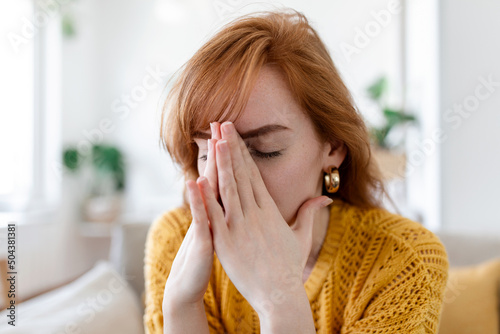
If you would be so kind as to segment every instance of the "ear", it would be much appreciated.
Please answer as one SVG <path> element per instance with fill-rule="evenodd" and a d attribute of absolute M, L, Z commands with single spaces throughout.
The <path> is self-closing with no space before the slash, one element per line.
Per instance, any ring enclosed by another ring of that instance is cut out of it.
<path fill-rule="evenodd" d="M 338 168 L 343 162 L 346 156 L 347 152 L 347 148 L 343 142 L 339 141 L 335 143 L 326 142 L 324 148 L 324 159 L 323 170 L 327 170 L 328 167 L 333 165 Z"/>

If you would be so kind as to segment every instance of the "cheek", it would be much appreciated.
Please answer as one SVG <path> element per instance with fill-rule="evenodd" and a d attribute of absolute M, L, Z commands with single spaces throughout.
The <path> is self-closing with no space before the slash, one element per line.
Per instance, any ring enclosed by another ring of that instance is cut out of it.
<path fill-rule="evenodd" d="M 257 164 L 261 173 L 264 182 L 268 191 L 278 206 L 285 210 L 290 209 L 301 203 L 306 199 L 318 196 L 318 179 L 321 167 L 309 157 L 305 157 L 300 159 L 283 160 L 275 164 L 265 165 L 265 163 Z"/>
<path fill-rule="evenodd" d="M 204 175 L 205 168 L 206 166 L 206 162 L 203 161 L 198 159 L 197 166 L 198 172 L 200 176 Z"/>
<path fill-rule="evenodd" d="M 294 218 L 300 205 L 304 202 L 304 198 L 307 198 L 309 190 L 305 188 L 303 183 L 307 183 L 310 181 L 305 179 L 303 171 L 293 167 L 292 161 L 281 164 L 277 164 L 271 168 L 261 168 L 261 174 L 267 189 L 277 206 L 282 216 L 289 225 L 292 224 Z"/>
<path fill-rule="evenodd" d="M 278 205 L 288 202 L 288 197 L 295 196 L 290 193 L 297 184 L 298 173 L 296 176 L 295 168 L 291 168 L 291 163 L 286 161 L 280 161 L 279 163 L 271 164 L 262 163 L 257 165 L 261 174 L 263 180 L 269 193 L 276 203 Z"/>

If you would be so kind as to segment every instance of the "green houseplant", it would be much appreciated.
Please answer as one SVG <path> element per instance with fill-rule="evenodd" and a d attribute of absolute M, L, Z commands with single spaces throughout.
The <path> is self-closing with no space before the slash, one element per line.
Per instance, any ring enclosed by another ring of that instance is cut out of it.
<path fill-rule="evenodd" d="M 115 220 L 121 211 L 122 201 L 122 195 L 125 189 L 125 181 L 126 171 L 123 155 L 119 148 L 112 145 L 98 144 L 93 144 L 90 150 L 86 152 L 82 152 L 76 147 L 72 146 L 68 147 L 63 150 L 63 164 L 66 170 L 73 175 L 80 174 L 86 174 L 88 183 L 86 191 L 87 193 L 82 208 L 83 219 L 87 221 L 98 222 L 111 222 Z"/>
<path fill-rule="evenodd" d="M 388 135 L 396 128 L 407 123 L 412 123 L 416 122 L 416 116 L 409 114 L 404 110 L 389 107 L 386 102 L 386 98 L 388 91 L 388 81 L 386 77 L 381 77 L 366 89 L 371 99 L 376 102 L 383 114 L 384 118 L 384 124 L 380 126 L 371 126 L 371 134 L 375 144 L 381 148 L 389 149 L 391 146 L 388 140 Z"/>
<path fill-rule="evenodd" d="M 401 141 L 397 143 L 390 142 L 389 137 L 390 133 L 396 129 L 406 124 L 416 123 L 417 119 L 414 115 L 407 113 L 403 108 L 392 108 L 386 103 L 388 91 L 388 81 L 386 77 L 380 77 L 371 85 L 367 88 L 367 92 L 370 98 L 377 104 L 379 109 L 382 113 L 384 121 L 382 125 L 370 127 L 370 132 L 373 143 L 373 150 L 374 156 L 380 166 L 384 179 L 389 179 L 404 178 L 404 173 L 406 162 L 406 157 L 405 153 L 401 153 L 397 148 L 402 145 Z"/>

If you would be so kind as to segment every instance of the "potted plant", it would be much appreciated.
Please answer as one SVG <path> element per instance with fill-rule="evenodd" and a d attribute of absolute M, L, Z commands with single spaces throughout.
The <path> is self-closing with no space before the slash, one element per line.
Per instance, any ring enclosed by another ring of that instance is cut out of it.
<path fill-rule="evenodd" d="M 388 82 L 385 77 L 381 77 L 368 87 L 367 91 L 370 98 L 376 102 L 383 115 L 384 121 L 382 125 L 370 127 L 371 136 L 374 144 L 372 149 L 375 158 L 379 164 L 384 178 L 386 179 L 403 178 L 403 172 L 405 169 L 406 159 L 406 155 L 397 149 L 403 144 L 402 140 L 396 143 L 390 141 L 389 136 L 395 129 L 399 128 L 408 123 L 416 123 L 416 116 L 409 114 L 403 109 L 391 108 L 386 101 L 388 90 Z"/>
<path fill-rule="evenodd" d="M 125 168 L 123 155 L 117 147 L 111 145 L 97 144 L 93 144 L 88 153 L 81 152 L 75 147 L 67 147 L 63 152 L 63 163 L 66 169 L 73 174 L 81 172 L 87 179 L 87 193 L 82 204 L 82 213 L 84 221 L 95 222 L 104 222 L 109 223 L 115 221 L 121 211 L 123 194 L 125 187 Z"/>

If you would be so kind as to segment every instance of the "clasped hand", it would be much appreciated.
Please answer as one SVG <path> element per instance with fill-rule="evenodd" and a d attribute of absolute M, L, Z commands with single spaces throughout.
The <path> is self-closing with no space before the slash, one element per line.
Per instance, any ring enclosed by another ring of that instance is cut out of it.
<path fill-rule="evenodd" d="M 191 180 L 186 181 L 193 220 L 173 263 L 165 288 L 165 298 L 172 298 L 176 303 L 193 304 L 202 301 L 210 278 L 214 251 L 228 276 L 238 290 L 258 313 L 269 302 L 269 298 L 278 291 L 284 294 L 293 294 L 294 289 L 303 288 L 302 275 L 311 249 L 314 212 L 325 205 L 326 196 L 322 196 L 309 200 L 300 207 L 295 223 L 290 227 L 284 219 L 265 185 L 258 168 L 244 142 L 231 122 L 225 122 L 220 126 L 216 123 L 211 123 L 212 139 L 208 139 L 208 150 L 207 163 L 204 174 L 195 181 Z M 217 201 L 219 193 L 222 204 Z"/>

